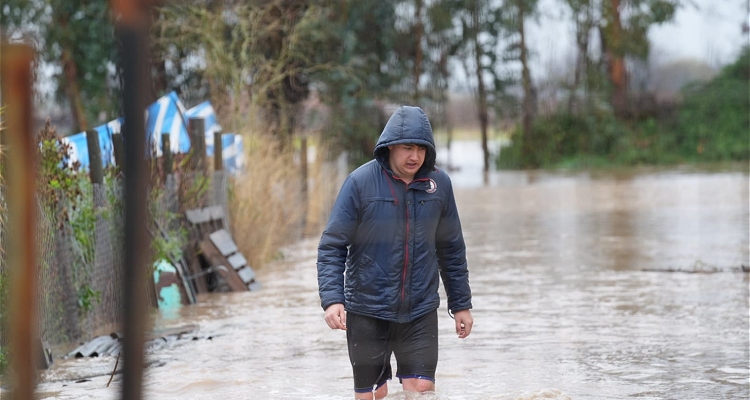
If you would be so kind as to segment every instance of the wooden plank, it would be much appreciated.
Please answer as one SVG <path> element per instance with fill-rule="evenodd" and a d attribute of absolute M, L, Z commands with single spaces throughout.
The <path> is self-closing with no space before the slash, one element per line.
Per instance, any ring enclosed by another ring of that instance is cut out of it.
<path fill-rule="evenodd" d="M 218 205 L 214 205 L 216 206 L 210 206 L 203 209 L 210 215 L 210 219 L 213 220 L 221 220 L 225 217 L 225 213 L 223 207 Z"/>
<path fill-rule="evenodd" d="M 211 240 L 203 240 L 199 242 L 199 246 L 201 253 L 211 266 L 224 266 L 224 268 L 217 269 L 216 273 L 220 275 L 226 282 L 232 291 L 247 291 L 248 289 L 246 285 L 238 275 L 232 268 L 227 267 L 229 264 L 225 257 L 221 253 Z"/>
<path fill-rule="evenodd" d="M 203 271 L 198 255 L 196 253 L 199 249 L 198 241 L 192 241 L 192 242 L 188 249 L 194 249 L 190 252 L 193 254 L 187 254 L 188 266 L 189 275 L 194 276 L 193 282 L 196 293 L 208 293 L 209 291 L 205 275 L 200 275 Z"/>
<path fill-rule="evenodd" d="M 225 229 L 220 229 L 210 234 L 209 237 L 211 241 L 221 253 L 224 256 L 228 256 L 238 251 L 237 247 L 228 231 Z"/>
<path fill-rule="evenodd" d="M 238 270 L 243 267 L 247 265 L 247 261 L 243 254 L 239 252 L 233 254 L 227 258 L 228 262 L 229 262 L 233 269 Z"/>
<path fill-rule="evenodd" d="M 237 271 L 237 273 L 241 280 L 246 284 L 248 284 L 255 280 L 255 273 L 252 269 L 251 267 L 247 266 L 243 268 L 242 268 Z"/>
<path fill-rule="evenodd" d="M 185 210 L 186 219 L 191 223 L 196 225 L 210 221 L 211 217 L 210 213 L 206 212 L 205 209 L 198 208 L 198 209 Z"/>

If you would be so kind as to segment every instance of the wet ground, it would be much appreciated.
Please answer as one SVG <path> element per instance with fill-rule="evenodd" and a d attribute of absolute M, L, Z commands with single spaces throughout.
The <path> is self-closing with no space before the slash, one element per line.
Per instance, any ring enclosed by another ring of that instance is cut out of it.
<path fill-rule="evenodd" d="M 748 165 L 692 168 L 615 170 L 603 172 L 501 172 L 482 178 L 476 144 L 455 142 L 451 162 L 462 169 L 451 171 L 467 244 L 476 325 L 470 338 L 457 340 L 443 303 L 440 314 L 440 359 L 437 375 L 437 392 L 421 399 L 565 400 L 642 399 L 750 399 L 749 371 L 748 274 L 742 271 L 749 263 Z M 144 390 L 145 399 L 351 399 L 352 381 L 343 332 L 327 329 L 318 300 L 315 264 L 317 237 L 286 248 L 283 260 L 258 270 L 262 291 L 211 295 L 198 305 L 182 308 L 179 315 L 155 316 L 157 327 L 181 329 L 190 333 L 171 337 L 148 351 Z M 38 386 L 40 398 L 77 399 L 114 399 L 119 397 L 121 374 L 116 374 L 107 388 L 117 357 L 57 360 Z M 406 398 L 397 381 L 391 381 L 389 400 Z"/>

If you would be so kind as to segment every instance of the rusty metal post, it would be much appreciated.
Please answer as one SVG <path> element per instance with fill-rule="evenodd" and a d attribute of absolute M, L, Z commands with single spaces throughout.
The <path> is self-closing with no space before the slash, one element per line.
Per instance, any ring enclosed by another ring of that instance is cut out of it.
<path fill-rule="evenodd" d="M 124 170 L 124 227 L 123 262 L 124 302 L 122 323 L 124 332 L 122 400 L 141 400 L 142 394 L 144 358 L 144 335 L 147 328 L 147 269 L 150 259 L 150 243 L 148 227 L 147 194 L 150 163 L 146 157 L 149 152 L 146 141 L 144 111 L 148 104 L 148 94 L 151 88 L 149 70 L 149 46 L 148 41 L 150 17 L 150 2 L 146 0 L 110 0 L 117 24 L 116 33 L 120 43 L 120 57 L 123 76 L 123 98 L 124 120 L 123 132 L 125 160 Z"/>
<path fill-rule="evenodd" d="M 8 220 L 7 267 L 10 280 L 9 291 L 10 369 L 12 376 L 11 399 L 33 399 L 36 385 L 35 361 L 39 359 L 37 319 L 37 267 L 35 230 L 37 225 L 36 193 L 37 166 L 36 141 L 32 129 L 32 66 L 34 59 L 34 51 L 30 46 L 20 45 L 0 44 L 0 83 L 2 103 L 5 108 L 3 114 L 6 126 L 5 138 L 8 148 L 5 153 L 6 169 Z"/>

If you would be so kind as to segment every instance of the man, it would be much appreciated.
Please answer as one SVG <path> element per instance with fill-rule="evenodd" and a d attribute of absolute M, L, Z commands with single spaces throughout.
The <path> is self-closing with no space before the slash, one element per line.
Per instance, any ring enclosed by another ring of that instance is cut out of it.
<path fill-rule="evenodd" d="M 450 179 L 446 173 L 435 168 L 436 154 L 431 124 L 421 108 L 405 106 L 397 109 L 384 128 L 374 151 L 375 159 L 361 166 L 348 176 L 340 191 L 319 244 L 317 261 L 319 292 L 326 322 L 331 329 L 346 330 L 349 354 L 354 376 L 355 400 L 380 399 L 387 395 L 387 380 L 392 378 L 390 359 L 393 353 L 397 362 L 397 375 L 405 391 L 433 391 L 438 357 L 438 337 L 437 310 L 439 306 L 439 281 L 441 277 L 447 296 L 449 312 L 454 315 L 457 337 L 464 338 L 470 334 L 473 324 L 471 298 L 464 242 Z"/>

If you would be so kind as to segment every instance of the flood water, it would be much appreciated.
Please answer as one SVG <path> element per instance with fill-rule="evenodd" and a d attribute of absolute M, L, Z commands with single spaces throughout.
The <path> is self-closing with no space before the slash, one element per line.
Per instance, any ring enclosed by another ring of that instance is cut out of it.
<path fill-rule="evenodd" d="M 475 144 L 455 142 L 451 162 L 462 169 L 451 171 L 468 249 L 475 324 L 471 337 L 459 341 L 443 304 L 440 311 L 440 359 L 436 378 L 437 392 L 419 399 L 567 400 L 640 399 L 750 399 L 748 303 L 749 274 L 741 271 L 749 264 L 748 165 L 713 168 L 634 169 L 599 172 L 499 172 L 482 179 Z M 258 270 L 261 291 L 211 295 L 197 305 L 182 308 L 179 316 L 156 316 L 157 327 L 182 327 L 190 333 L 149 350 L 144 375 L 144 399 L 352 399 L 352 383 L 344 332 L 328 329 L 319 306 L 315 265 L 317 237 L 286 248 L 283 260 Z M 57 360 L 38 385 L 39 397 L 66 399 L 118 399 L 123 375 L 116 374 L 107 388 L 116 359 L 109 357 Z M 397 380 L 390 382 L 390 399 L 406 399 Z"/>

